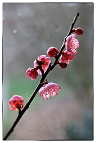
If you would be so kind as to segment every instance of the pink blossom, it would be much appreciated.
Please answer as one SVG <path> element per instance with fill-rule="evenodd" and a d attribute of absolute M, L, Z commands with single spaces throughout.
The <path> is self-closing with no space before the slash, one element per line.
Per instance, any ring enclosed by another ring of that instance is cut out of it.
<path fill-rule="evenodd" d="M 47 51 L 47 55 L 51 56 L 49 57 L 54 57 L 59 53 L 58 49 L 54 47 L 50 47 Z"/>
<path fill-rule="evenodd" d="M 46 72 L 46 71 L 48 67 L 51 62 L 50 58 L 48 57 L 45 56 L 47 55 L 40 55 L 42 56 L 38 57 L 38 61 L 41 62 L 41 66 L 44 72 Z M 37 68 L 38 66 L 38 64 L 36 60 L 34 62 L 34 67 Z M 39 68 L 38 71 L 37 69 L 38 74 L 42 75 L 41 71 L 40 70 Z"/>
<path fill-rule="evenodd" d="M 78 27 L 77 29 L 73 29 L 73 32 L 77 35 L 81 35 L 85 32 L 84 31 L 82 28 Z"/>
<path fill-rule="evenodd" d="M 37 78 L 38 74 L 37 70 L 34 68 L 28 68 L 26 71 L 26 75 L 32 79 L 30 80 L 35 80 Z"/>
<path fill-rule="evenodd" d="M 69 52 L 66 50 L 67 51 L 62 51 L 62 54 L 60 58 L 61 62 L 68 64 L 69 64 L 69 62 L 73 60 L 74 56 L 75 55 L 71 52 Z"/>
<path fill-rule="evenodd" d="M 24 100 L 24 98 L 23 97 L 18 95 L 14 95 L 9 101 L 9 106 L 12 111 L 18 111 L 18 110 L 23 108 Z"/>
<path fill-rule="evenodd" d="M 79 46 L 79 41 L 76 39 L 75 38 L 76 35 L 74 34 L 72 34 L 66 38 L 66 50 L 69 52 L 71 52 L 75 54 L 78 52 L 76 50 Z"/>
<path fill-rule="evenodd" d="M 44 85 L 39 91 L 39 96 L 43 95 L 42 96 L 44 100 L 45 98 L 45 100 L 49 98 L 51 97 L 49 96 L 56 97 L 54 96 L 58 95 L 58 91 L 62 90 L 61 89 L 59 85 L 55 83 L 50 82 L 50 83 Z"/>

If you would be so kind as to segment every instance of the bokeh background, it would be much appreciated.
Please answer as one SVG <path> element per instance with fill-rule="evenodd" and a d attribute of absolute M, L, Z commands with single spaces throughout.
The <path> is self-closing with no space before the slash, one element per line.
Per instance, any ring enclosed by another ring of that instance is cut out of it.
<path fill-rule="evenodd" d="M 74 59 L 70 63 L 66 69 L 62 69 L 58 66 L 55 67 L 53 71 L 51 71 L 47 77 L 48 82 L 54 82 L 60 85 L 61 89 L 60 94 L 54 98 L 45 100 L 37 94 L 30 107 L 23 116 L 16 127 L 13 133 L 9 136 L 8 140 L 93 140 L 93 42 L 93 24 L 94 18 L 93 20 L 94 3 L 3 3 L 3 137 L 11 126 L 16 118 L 19 112 L 14 112 L 9 109 L 8 103 L 9 99 L 14 95 L 19 95 L 24 97 L 25 101 L 24 106 L 36 87 L 41 77 L 40 74 L 37 79 L 33 81 L 26 76 L 26 71 L 28 67 L 33 67 L 33 63 L 36 58 L 42 54 L 46 55 L 47 49 L 52 46 L 56 47 L 60 50 L 64 38 L 67 34 L 69 30 L 72 21 L 77 12 L 81 13 L 75 24 L 75 28 L 80 27 L 84 29 L 84 35 L 75 37 L 80 41 L 80 46 Z M 51 58 L 52 62 L 55 58 Z"/>

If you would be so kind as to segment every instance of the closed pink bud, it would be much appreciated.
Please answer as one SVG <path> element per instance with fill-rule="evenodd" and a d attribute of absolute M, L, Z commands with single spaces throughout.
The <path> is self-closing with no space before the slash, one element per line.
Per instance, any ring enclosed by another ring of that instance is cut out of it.
<path fill-rule="evenodd" d="M 50 47 L 47 51 L 47 55 L 51 56 L 49 57 L 54 57 L 59 53 L 58 49 L 54 47 Z"/>
<path fill-rule="evenodd" d="M 37 78 L 38 74 L 37 70 L 35 69 L 37 68 L 28 68 L 26 71 L 26 76 L 30 77 L 32 79 L 30 80 L 35 80 Z"/>
<path fill-rule="evenodd" d="M 58 65 L 63 69 L 65 69 L 67 66 L 67 64 L 62 62 L 58 61 Z"/>
<path fill-rule="evenodd" d="M 18 110 L 23 108 L 24 101 L 24 98 L 23 97 L 18 95 L 14 95 L 9 101 L 9 106 L 12 111 L 20 111 Z"/>
<path fill-rule="evenodd" d="M 73 32 L 77 34 L 75 35 L 81 35 L 85 32 L 84 31 L 82 28 L 78 27 L 77 29 L 73 29 Z"/>

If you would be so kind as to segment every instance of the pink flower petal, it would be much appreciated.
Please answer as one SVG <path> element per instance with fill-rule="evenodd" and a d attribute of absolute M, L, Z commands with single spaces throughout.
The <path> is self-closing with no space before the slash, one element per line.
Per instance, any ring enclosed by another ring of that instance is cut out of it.
<path fill-rule="evenodd" d="M 59 85 L 55 83 L 50 82 L 50 83 L 47 84 L 42 87 L 39 91 L 39 96 L 43 95 L 42 96 L 44 100 L 45 98 L 45 100 L 49 98 L 50 96 L 55 97 L 57 94 L 58 96 L 58 91 L 62 90 L 61 89 Z"/>
<path fill-rule="evenodd" d="M 71 53 L 75 54 L 78 52 L 76 50 L 79 46 L 79 41 L 76 39 L 75 38 L 76 35 L 74 34 L 72 34 L 66 38 L 66 50 L 69 52 L 73 52 Z"/>

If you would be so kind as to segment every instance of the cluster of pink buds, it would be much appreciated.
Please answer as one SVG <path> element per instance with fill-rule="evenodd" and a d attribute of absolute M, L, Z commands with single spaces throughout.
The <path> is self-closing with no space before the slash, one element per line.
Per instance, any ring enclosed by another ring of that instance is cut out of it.
<path fill-rule="evenodd" d="M 73 60 L 74 57 L 77 52 L 77 48 L 79 47 L 79 41 L 76 39 L 75 38 L 76 35 L 74 34 L 72 34 L 66 38 L 66 44 L 65 42 L 66 48 L 66 49 L 64 52 L 63 50 L 60 58 L 60 61 L 58 61 L 58 65 L 63 69 L 65 67 L 66 69 L 67 66 L 63 66 L 61 65 L 69 64 L 69 62 Z"/>
<path fill-rule="evenodd" d="M 74 54 L 77 54 L 77 49 L 79 46 L 79 41 L 76 39 L 75 38 L 76 35 L 82 35 L 84 31 L 83 30 L 82 28 L 78 27 L 76 30 L 74 27 L 73 32 L 76 34 L 73 34 L 69 35 L 66 39 L 66 44 L 65 42 L 66 48 L 66 49 L 64 52 L 63 50 L 60 58 L 60 59 L 61 60 L 56 63 L 63 69 L 67 67 L 67 64 L 69 64 L 69 62 L 73 60 L 74 56 Z M 28 68 L 26 71 L 26 75 L 32 79 L 30 80 L 35 80 L 37 78 L 38 74 L 42 75 L 42 71 L 43 71 L 45 73 L 49 66 L 51 62 L 50 58 L 48 58 L 51 57 L 55 57 L 56 59 L 57 54 L 58 56 L 59 50 L 55 47 L 51 47 L 47 50 L 47 55 L 49 56 L 50 57 L 47 57 L 46 56 L 46 55 L 42 55 L 38 57 L 39 58 L 35 60 L 34 63 L 34 68 Z M 41 72 L 41 70 L 40 68 L 41 66 L 42 70 Z M 39 65 L 40 63 L 40 66 L 39 68 Z M 39 63 L 38 65 L 38 61 Z"/>
<path fill-rule="evenodd" d="M 69 63 L 71 61 L 72 61 L 75 55 L 76 53 L 77 55 L 77 48 L 79 48 L 79 42 L 76 38 L 75 40 L 76 35 L 82 35 L 84 31 L 83 30 L 82 28 L 78 27 L 76 30 L 75 28 L 72 30 L 74 34 L 69 35 L 66 39 L 66 43 L 65 44 L 66 48 L 64 52 L 63 50 L 62 53 L 60 57 L 60 61 L 57 61 L 57 64 L 63 69 L 65 69 Z M 51 62 L 51 61 L 52 60 L 48 57 L 56 57 L 55 58 L 58 56 L 59 50 L 55 47 L 50 47 L 47 51 L 48 58 L 47 56 L 46 58 L 46 55 L 40 55 L 34 62 L 34 68 L 31 68 L 31 67 L 26 70 L 26 76 L 27 76 L 32 79 L 30 80 L 35 80 L 37 78 L 38 74 L 43 75 L 41 74 L 45 73 L 49 66 Z M 41 97 L 41 94 L 44 100 L 45 98 L 45 100 L 51 97 L 56 97 L 54 96 L 58 95 L 58 91 L 62 90 L 61 89 L 59 85 L 55 83 L 49 82 L 51 83 L 48 83 L 44 84 L 42 88 L 39 90 L 39 94 Z M 9 105 L 11 110 L 13 111 L 17 110 L 15 111 L 22 109 L 23 107 L 24 100 L 23 97 L 22 97 L 18 95 L 14 95 L 9 101 Z"/>
<path fill-rule="evenodd" d="M 79 42 L 76 38 L 75 40 L 76 35 L 82 35 L 84 31 L 83 30 L 82 28 L 78 27 L 77 29 L 73 29 L 73 32 L 76 34 L 72 34 L 70 35 L 66 38 L 66 44 L 65 42 L 66 49 L 64 52 L 63 50 L 60 58 L 60 61 L 57 61 L 57 64 L 63 69 L 65 69 L 67 67 L 67 63 L 68 65 L 70 61 L 72 61 L 75 55 L 76 53 L 77 55 L 77 48 L 79 48 Z M 50 47 L 47 51 L 47 55 L 49 55 L 51 57 L 56 57 L 59 52 L 57 48 L 53 47 Z"/>
<path fill-rule="evenodd" d="M 43 71 L 46 72 L 46 71 L 48 67 L 51 62 L 50 58 L 48 57 L 45 56 L 47 55 L 40 55 L 42 56 L 38 57 L 39 58 L 35 60 L 34 63 L 34 68 L 28 68 L 26 71 L 26 76 L 30 77 L 32 79 L 30 80 L 35 80 L 37 78 L 38 74 L 42 75 L 42 73 L 40 69 L 39 70 L 39 66 L 38 63 L 39 62 Z M 38 59 L 38 62 L 37 61 Z"/>
<path fill-rule="evenodd" d="M 66 39 L 66 44 L 65 42 L 66 49 L 64 52 L 63 50 L 60 58 L 60 61 L 58 61 L 58 65 L 63 69 L 67 67 L 67 63 L 68 65 L 70 61 L 72 61 L 75 56 L 76 53 L 77 55 L 77 48 L 79 48 L 79 42 L 76 38 L 75 40 L 76 35 L 82 35 L 84 31 L 83 30 L 82 28 L 78 27 L 77 29 L 73 29 L 73 32 L 76 34 L 73 34 L 69 35 Z"/>

